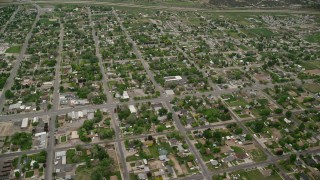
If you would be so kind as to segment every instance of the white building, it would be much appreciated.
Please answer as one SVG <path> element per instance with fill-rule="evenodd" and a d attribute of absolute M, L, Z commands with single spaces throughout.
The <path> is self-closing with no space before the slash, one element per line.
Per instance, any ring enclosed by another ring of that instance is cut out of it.
<path fill-rule="evenodd" d="M 164 77 L 165 83 L 165 85 L 170 85 L 177 84 L 181 83 L 183 79 L 182 78 L 181 76 L 166 76 L 168 77 Z"/>
<path fill-rule="evenodd" d="M 122 99 L 129 99 L 130 98 L 127 91 L 124 91 L 123 94 Z"/>
<path fill-rule="evenodd" d="M 129 105 L 129 109 L 131 113 L 137 113 L 137 110 L 134 105 Z"/>
<path fill-rule="evenodd" d="M 29 119 L 27 118 L 23 118 L 21 126 L 21 129 L 24 129 L 28 127 Z"/>
<path fill-rule="evenodd" d="M 42 133 L 36 133 L 35 136 L 36 137 L 38 138 L 39 145 L 38 143 L 39 148 L 46 148 L 47 142 L 47 133 L 45 132 L 40 132 Z"/>

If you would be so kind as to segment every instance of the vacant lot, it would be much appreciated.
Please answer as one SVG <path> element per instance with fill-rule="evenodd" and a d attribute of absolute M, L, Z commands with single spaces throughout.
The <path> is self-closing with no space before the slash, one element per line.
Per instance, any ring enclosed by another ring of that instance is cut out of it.
<path fill-rule="evenodd" d="M 266 28 L 256 28 L 254 29 L 248 29 L 245 31 L 249 34 L 263 37 L 269 38 L 273 36 L 274 36 L 274 34 L 270 29 Z"/>
<path fill-rule="evenodd" d="M 19 53 L 21 48 L 21 46 L 13 46 L 9 48 L 4 52 L 7 53 Z"/>
<path fill-rule="evenodd" d="M 304 61 L 299 64 L 307 70 L 320 69 L 320 61 Z"/>
<path fill-rule="evenodd" d="M 320 32 L 319 32 L 312 34 L 305 37 L 305 40 L 309 41 L 307 42 L 315 43 L 319 43 L 320 45 Z"/>
<path fill-rule="evenodd" d="M 305 85 L 304 83 L 304 88 L 309 91 L 313 93 L 317 93 L 320 92 L 320 84 L 314 83 L 306 83 Z"/>
<path fill-rule="evenodd" d="M 1 123 L 0 126 L 0 137 L 11 136 L 13 134 L 12 131 L 12 127 L 13 127 L 12 123 Z"/>

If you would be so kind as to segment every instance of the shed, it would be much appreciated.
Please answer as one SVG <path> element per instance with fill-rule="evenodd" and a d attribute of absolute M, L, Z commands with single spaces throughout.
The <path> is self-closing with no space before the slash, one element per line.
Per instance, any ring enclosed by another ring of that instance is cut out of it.
<path fill-rule="evenodd" d="M 137 113 L 137 111 L 134 105 L 129 105 L 129 109 L 131 113 Z"/>

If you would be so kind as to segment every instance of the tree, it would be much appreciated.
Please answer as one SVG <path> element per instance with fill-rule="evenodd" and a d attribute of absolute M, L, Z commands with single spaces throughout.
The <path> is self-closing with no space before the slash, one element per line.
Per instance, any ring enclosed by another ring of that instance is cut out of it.
<path fill-rule="evenodd" d="M 167 114 L 168 110 L 164 108 L 162 108 L 157 112 L 159 112 L 159 116 L 162 116 Z"/>
<path fill-rule="evenodd" d="M 285 114 L 286 117 L 289 118 L 292 116 L 292 112 L 291 111 L 287 111 Z"/>
<path fill-rule="evenodd" d="M 185 149 L 188 149 L 189 147 L 189 145 L 188 144 L 184 144 L 181 146 Z"/>
<path fill-rule="evenodd" d="M 153 136 L 152 135 L 148 135 L 148 139 L 149 141 L 153 140 Z"/>
<path fill-rule="evenodd" d="M 299 130 L 302 131 L 306 130 L 305 129 L 305 124 L 303 123 L 302 122 L 299 126 Z"/>
<path fill-rule="evenodd" d="M 14 93 L 12 91 L 8 90 L 5 92 L 5 95 L 6 99 L 12 99 L 14 97 Z"/>
<path fill-rule="evenodd" d="M 35 160 L 40 163 L 46 163 L 46 158 L 47 152 L 43 150 L 35 157 Z"/>
<path fill-rule="evenodd" d="M 114 135 L 115 134 L 113 129 L 107 128 L 100 128 L 99 130 L 99 134 L 98 132 L 100 139 L 109 139 L 113 137 Z"/>
<path fill-rule="evenodd" d="M 15 177 L 18 178 L 21 176 L 19 171 L 16 171 L 15 173 Z"/>
<path fill-rule="evenodd" d="M 88 156 L 85 160 L 85 163 L 87 168 L 91 168 L 92 164 L 91 165 L 91 161 L 89 157 Z"/>
<path fill-rule="evenodd" d="M 92 141 L 91 140 L 91 138 L 89 137 L 87 137 L 91 130 L 93 130 L 94 122 L 90 120 L 85 120 L 83 124 L 78 130 L 79 137 L 81 141 L 88 142 Z"/>
<path fill-rule="evenodd" d="M 240 135 L 238 134 L 242 134 L 243 130 L 242 128 L 238 128 L 235 130 L 235 134 Z"/>
<path fill-rule="evenodd" d="M 214 147 L 212 150 L 213 153 L 218 153 L 222 150 L 218 147 Z"/>
<path fill-rule="evenodd" d="M 247 141 L 251 141 L 253 138 L 251 134 L 246 134 L 245 140 L 246 139 Z"/>
<path fill-rule="evenodd" d="M 269 116 L 271 112 L 269 109 L 261 109 L 259 113 L 261 116 Z"/>
<path fill-rule="evenodd" d="M 23 150 L 31 149 L 32 145 L 32 135 L 31 133 L 21 132 L 17 132 L 12 136 L 11 141 L 13 145 L 19 145 L 22 151 Z"/>
<path fill-rule="evenodd" d="M 276 150 L 275 154 L 278 155 L 282 155 L 283 154 L 283 150 L 281 149 L 277 149 L 279 150 Z"/>
<path fill-rule="evenodd" d="M 262 121 L 257 121 L 256 120 L 254 129 L 256 133 L 261 133 L 263 128 L 264 128 L 264 122 Z"/>
<path fill-rule="evenodd" d="M 290 157 L 290 163 L 294 163 L 296 161 L 297 155 L 295 154 L 291 154 Z"/>
<path fill-rule="evenodd" d="M 273 111 L 277 114 L 281 114 L 283 111 L 283 109 L 279 108 L 278 108 Z"/>
<path fill-rule="evenodd" d="M 37 162 L 36 161 L 33 165 L 33 169 L 38 169 L 39 167 L 39 163 Z"/>
<path fill-rule="evenodd" d="M 103 118 L 102 112 L 98 109 L 94 114 L 94 120 L 93 118 L 94 123 L 96 123 L 100 122 Z"/>
<path fill-rule="evenodd" d="M 213 139 L 216 141 L 221 142 L 222 136 L 222 132 L 220 131 L 214 131 L 213 134 Z"/>
<path fill-rule="evenodd" d="M 131 113 L 129 109 L 127 107 L 126 109 L 118 111 L 118 115 L 120 120 L 126 119 L 126 118 L 130 116 Z"/>
<path fill-rule="evenodd" d="M 165 125 L 161 124 L 159 124 L 156 129 L 158 133 L 159 132 L 163 132 L 166 128 Z"/>
<path fill-rule="evenodd" d="M 208 139 L 213 137 L 212 133 L 210 129 L 206 129 L 208 130 L 203 131 L 203 136 L 207 139 Z"/>
<path fill-rule="evenodd" d="M 94 158 L 97 158 L 101 161 L 107 158 L 109 158 L 108 154 L 107 154 L 105 149 L 98 145 L 94 145 L 91 150 Z"/>

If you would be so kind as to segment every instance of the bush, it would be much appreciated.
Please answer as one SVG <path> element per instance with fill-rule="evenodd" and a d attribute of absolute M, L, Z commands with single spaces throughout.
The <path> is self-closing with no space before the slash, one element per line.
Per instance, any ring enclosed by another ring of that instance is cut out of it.
<path fill-rule="evenodd" d="M 278 108 L 273 111 L 277 114 L 281 114 L 283 111 L 283 109 Z"/>
<path fill-rule="evenodd" d="M 5 93 L 6 100 L 7 99 L 12 99 L 14 96 L 13 92 L 12 92 L 9 90 L 8 89 Z"/>

